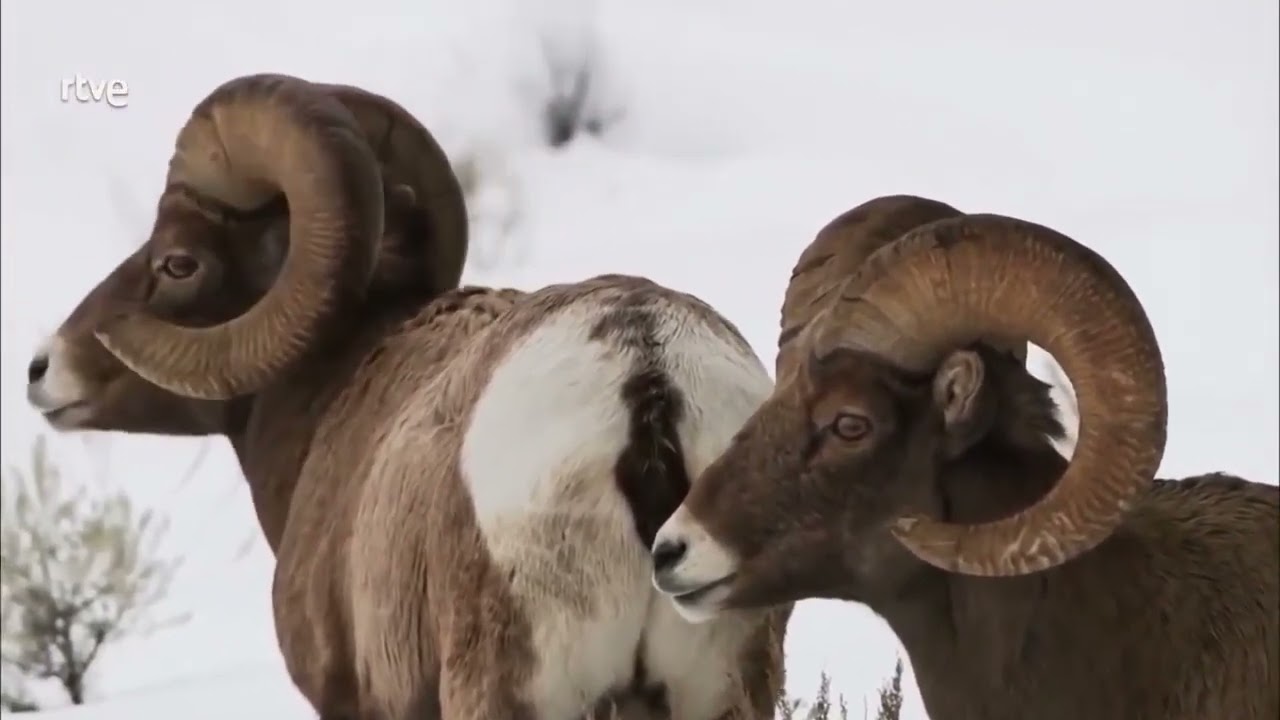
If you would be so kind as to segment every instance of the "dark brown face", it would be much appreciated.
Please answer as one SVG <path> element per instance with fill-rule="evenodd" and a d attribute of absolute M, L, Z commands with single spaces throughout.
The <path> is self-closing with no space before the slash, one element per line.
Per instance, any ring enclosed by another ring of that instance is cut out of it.
<path fill-rule="evenodd" d="M 444 153 L 420 124 L 394 102 L 354 87 L 323 85 L 279 74 L 258 74 L 229 79 L 198 103 L 177 136 L 151 239 L 87 296 L 29 366 L 29 400 L 58 427 L 164 432 L 217 432 L 219 422 L 208 423 L 210 410 L 255 394 L 289 372 L 325 333 L 339 332 L 347 310 L 371 297 L 419 300 L 432 290 L 451 286 L 461 274 L 467 239 L 461 190 Z"/>
<path fill-rule="evenodd" d="M 919 566 L 890 534 L 888 524 L 909 508 L 930 512 L 935 504 L 932 479 L 949 452 L 950 427 L 944 419 L 945 409 L 934 402 L 933 377 L 912 377 L 870 356 L 839 349 L 821 359 L 812 359 L 792 379 L 779 385 L 773 397 L 749 421 L 728 451 L 696 481 L 684 504 L 661 531 L 655 544 L 656 584 L 693 620 L 725 608 L 770 605 L 812 597 L 861 597 L 867 592 L 866 584 L 891 585 Z"/>
<path fill-rule="evenodd" d="M 152 239 L 124 261 L 83 299 L 51 339 L 35 354 L 28 368 L 28 400 L 58 430 L 90 429 L 171 434 L 201 434 L 219 431 L 221 403 L 179 397 L 144 380 L 111 355 L 94 335 L 103 322 L 112 316 L 141 309 L 178 325 L 203 328 L 239 316 L 267 291 L 279 269 L 287 244 L 287 217 L 282 208 L 270 208 L 248 219 L 227 219 L 219 211 L 180 193 L 169 193 L 163 198 Z"/>
<path fill-rule="evenodd" d="M 895 543 L 919 560 L 944 571 L 984 577 L 1009 577 L 1039 572 L 1070 561 L 1097 546 L 1118 528 L 1159 467 L 1166 439 L 1167 395 L 1160 349 L 1141 304 L 1115 268 L 1087 247 L 1047 227 L 997 214 L 967 215 L 923 198 L 893 195 L 867 202 L 828 225 L 796 264 L 784 303 L 779 359 L 779 385 L 726 451 L 694 484 L 684 503 L 658 533 L 652 552 L 655 584 L 692 620 L 730 606 L 758 606 L 815 596 L 862 597 L 894 587 L 893 568 L 909 575 L 911 563 L 892 563 Z M 987 342 L 1016 351 L 1028 341 L 1043 347 L 1062 365 L 1078 397 L 1081 429 L 1073 456 L 1054 485 L 1029 504 L 967 519 L 942 512 L 940 471 L 997 428 L 1009 438 L 1051 429 L 1057 420 L 1016 428 L 1028 409 L 1046 405 L 1034 399 L 1025 407 L 1010 400 L 1007 368 L 988 373 Z"/>

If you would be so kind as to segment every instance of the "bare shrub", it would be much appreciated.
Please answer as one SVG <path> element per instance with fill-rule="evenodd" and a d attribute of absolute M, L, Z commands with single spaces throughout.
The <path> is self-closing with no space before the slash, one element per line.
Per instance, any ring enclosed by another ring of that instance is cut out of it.
<path fill-rule="evenodd" d="M 796 698 L 780 698 L 777 707 L 777 720 L 849 720 L 850 716 L 848 704 L 843 695 L 839 694 L 833 698 L 831 694 L 831 677 L 824 671 L 820 677 L 818 690 L 812 702 Z M 878 691 L 878 706 L 874 720 L 899 720 L 903 701 L 901 686 L 903 667 L 900 658 L 896 663 L 893 675 L 887 680 Z M 865 707 L 863 717 L 869 717 Z"/>
<path fill-rule="evenodd" d="M 126 493 L 91 493 L 88 487 L 67 488 L 55 463 L 50 460 L 44 438 L 38 438 L 32 448 L 29 468 L 10 468 L 0 495 L 0 610 L 4 622 L 0 656 L 6 671 L 5 703 L 18 707 L 32 704 L 22 688 L 25 680 L 53 680 L 62 686 L 73 705 L 85 702 L 88 674 L 104 647 L 127 636 L 142 635 L 185 619 L 177 616 L 158 623 L 149 617 L 165 594 L 179 563 L 159 557 L 155 548 L 165 532 L 165 524 L 149 511 L 137 512 Z"/>

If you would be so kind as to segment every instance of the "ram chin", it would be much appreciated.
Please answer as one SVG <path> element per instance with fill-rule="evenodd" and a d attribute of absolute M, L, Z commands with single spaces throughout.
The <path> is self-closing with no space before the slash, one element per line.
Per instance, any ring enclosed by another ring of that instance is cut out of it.
<path fill-rule="evenodd" d="M 700 624 L 713 620 L 727 610 L 727 604 L 733 592 L 733 583 L 737 576 L 732 574 L 718 580 L 687 590 L 670 592 L 655 581 L 659 590 L 666 594 L 680 616 L 691 624 Z"/>
<path fill-rule="evenodd" d="M 39 385 L 30 385 L 27 394 L 29 403 L 38 411 L 50 426 L 56 430 L 72 430 L 77 429 L 87 423 L 92 414 L 92 408 L 88 400 L 60 401 L 52 397 Z"/>
<path fill-rule="evenodd" d="M 84 427 L 90 419 L 92 412 L 91 408 L 85 403 L 75 403 L 52 410 L 44 412 L 43 417 L 50 426 L 56 430 L 63 431 L 80 429 Z"/>

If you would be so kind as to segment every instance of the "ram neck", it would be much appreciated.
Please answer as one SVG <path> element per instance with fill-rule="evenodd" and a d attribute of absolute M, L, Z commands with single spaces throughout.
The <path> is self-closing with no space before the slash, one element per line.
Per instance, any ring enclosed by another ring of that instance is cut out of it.
<path fill-rule="evenodd" d="M 1011 578 L 977 578 L 943 572 L 912 559 L 920 567 L 894 597 L 871 605 L 888 622 L 909 655 L 924 700 L 937 717 L 995 717 L 996 707 L 983 700 L 969 705 L 972 699 L 1004 697 L 1010 678 L 1020 673 L 1031 627 L 1054 572 Z M 1065 469 L 1066 462 L 1047 440 L 1030 448 L 989 445 L 977 447 L 964 460 L 947 469 L 939 484 L 945 516 L 954 522 L 977 523 L 1004 517 L 1032 504 L 1044 495 Z"/>
<path fill-rule="evenodd" d="M 366 331 L 355 337 L 340 338 L 325 346 L 317 347 L 299 363 L 303 369 L 246 400 L 238 432 L 229 433 L 243 473 L 248 483 L 253 504 L 266 540 L 275 553 L 279 548 L 305 463 L 312 449 L 312 441 L 330 405 L 358 370 L 375 344 L 382 325 L 373 318 L 366 323 Z"/>
<path fill-rule="evenodd" d="M 459 346 L 508 310 L 521 294 L 514 290 L 498 290 L 470 287 L 456 289 L 434 297 L 407 295 L 353 309 L 349 316 L 335 320 L 335 327 L 358 329 L 336 334 L 329 343 L 319 344 L 300 360 L 292 375 L 245 401 L 229 424 L 228 434 L 246 478 L 263 533 L 274 553 L 279 550 L 304 472 L 308 481 L 322 484 L 306 486 L 297 501 L 329 509 L 331 494 L 352 483 L 352 472 L 326 467 L 305 468 L 318 432 L 324 432 L 325 454 L 332 460 L 335 441 L 349 448 L 364 448 L 370 428 L 367 418 L 381 416 L 388 407 L 403 400 L 394 383 L 382 383 L 377 379 L 394 376 L 405 382 L 421 382 L 446 366 Z M 343 455 L 348 460 L 361 453 Z M 357 419 L 363 412 L 366 422 Z"/>
<path fill-rule="evenodd" d="M 251 497 L 260 526 L 273 553 L 279 548 L 293 498 L 321 413 L 317 406 L 325 394 L 320 390 L 294 387 L 280 387 L 255 397 L 243 430 L 230 434 L 230 439 L 249 487 Z"/>

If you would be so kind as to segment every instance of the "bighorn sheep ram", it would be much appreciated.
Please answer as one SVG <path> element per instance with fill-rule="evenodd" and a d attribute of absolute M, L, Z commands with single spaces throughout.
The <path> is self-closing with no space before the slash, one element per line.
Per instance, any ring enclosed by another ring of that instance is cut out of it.
<path fill-rule="evenodd" d="M 278 641 L 293 681 L 325 720 L 563 720 L 616 712 L 622 717 L 720 720 L 770 717 L 783 681 L 782 644 L 789 608 L 736 613 L 705 627 L 689 625 L 651 585 L 651 539 L 685 494 L 689 480 L 716 457 L 773 387 L 766 370 L 733 326 L 701 301 L 638 278 L 611 275 L 531 292 L 457 287 L 467 247 L 462 193 L 442 151 L 416 119 L 388 99 L 351 87 L 314 84 L 289 76 L 259 75 L 231 80 L 203 99 L 179 134 L 151 237 L 84 298 L 29 367 L 29 400 L 59 430 L 96 430 L 228 437 L 247 479 L 262 529 L 277 559 L 273 596 Z"/>
<path fill-rule="evenodd" d="M 935 720 L 1273 720 L 1280 715 L 1280 489 L 1221 474 L 1153 482 L 1164 450 L 1167 394 L 1161 355 L 1144 310 L 1120 275 L 1102 258 L 1052 229 L 995 215 L 967 215 L 936 201 L 896 195 L 867 202 L 825 227 L 795 267 L 783 306 L 776 389 L 693 488 L 656 537 L 654 581 L 691 620 L 816 596 L 863 602 L 890 624 L 909 654 L 927 711 Z M 1081 416 L 1078 446 L 1069 462 L 1050 443 L 1064 431 L 1046 387 L 1023 367 L 1028 338 L 1057 357 L 1076 389 Z"/>

